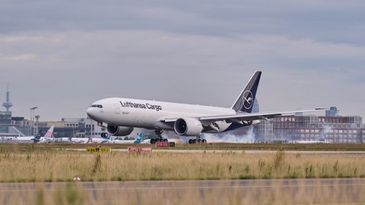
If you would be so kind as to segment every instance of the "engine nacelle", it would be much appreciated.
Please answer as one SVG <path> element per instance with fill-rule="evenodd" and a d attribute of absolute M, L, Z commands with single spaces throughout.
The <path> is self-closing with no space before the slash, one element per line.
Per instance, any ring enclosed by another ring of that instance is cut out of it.
<path fill-rule="evenodd" d="M 203 128 L 203 127 L 200 121 L 194 118 L 179 118 L 181 119 L 177 119 L 174 124 L 174 129 L 176 133 L 177 134 L 181 136 L 185 135 L 186 136 L 197 136 L 201 135 Z"/>
<path fill-rule="evenodd" d="M 130 134 L 133 130 L 133 128 L 131 127 L 116 126 L 112 125 L 108 125 L 107 127 L 107 131 L 114 136 L 125 136 Z"/>

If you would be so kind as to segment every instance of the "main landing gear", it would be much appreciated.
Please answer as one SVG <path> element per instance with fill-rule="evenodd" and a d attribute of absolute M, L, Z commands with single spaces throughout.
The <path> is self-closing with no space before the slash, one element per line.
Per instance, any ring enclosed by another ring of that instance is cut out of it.
<path fill-rule="evenodd" d="M 103 132 L 100 134 L 101 138 L 109 138 L 109 134 L 107 132 Z"/>
<path fill-rule="evenodd" d="M 167 139 L 159 138 L 155 138 L 151 139 L 150 143 L 152 144 L 156 144 L 158 142 L 168 142 L 168 140 Z"/>
<path fill-rule="evenodd" d="M 168 142 L 168 139 L 165 139 L 161 136 L 163 132 L 163 130 L 156 129 L 155 131 L 156 137 L 157 138 L 151 138 L 150 143 L 152 144 L 156 144 L 158 142 Z"/>
<path fill-rule="evenodd" d="M 200 137 L 196 137 L 196 139 L 189 139 L 188 142 L 190 144 L 206 144 L 207 142 L 207 140 L 205 139 L 201 139 Z"/>

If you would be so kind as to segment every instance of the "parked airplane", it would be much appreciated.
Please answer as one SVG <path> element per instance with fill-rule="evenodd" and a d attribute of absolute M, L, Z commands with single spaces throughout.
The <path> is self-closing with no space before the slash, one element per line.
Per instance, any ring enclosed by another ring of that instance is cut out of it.
<path fill-rule="evenodd" d="M 109 143 L 110 141 L 110 139 L 101 137 L 92 137 L 94 138 L 90 138 L 90 140 L 86 143 L 91 143 L 102 144 Z"/>
<path fill-rule="evenodd" d="M 40 143 L 45 143 L 54 142 L 55 139 L 53 133 L 54 135 L 54 126 L 51 126 L 44 136 L 39 138 L 35 138 L 34 141 Z"/>
<path fill-rule="evenodd" d="M 39 142 L 43 142 L 51 138 L 53 135 L 54 126 L 52 126 L 46 133 L 43 137 L 30 136 L 26 136 L 16 137 L 12 139 L 14 141 L 18 143 L 26 143 L 35 142 L 33 143 Z"/>
<path fill-rule="evenodd" d="M 296 140 L 298 141 L 294 141 L 293 143 L 298 144 L 328 144 L 329 142 L 325 140 Z"/>
<path fill-rule="evenodd" d="M 252 110 L 262 72 L 257 70 L 230 109 L 228 108 L 205 106 L 174 103 L 124 98 L 107 98 L 94 102 L 87 110 L 87 115 L 101 126 L 106 123 L 107 131 L 115 136 L 122 136 L 129 135 L 135 127 L 141 128 L 152 129 L 159 133 L 165 130 L 172 130 L 181 136 L 196 136 L 197 140 L 191 143 L 200 142 L 200 135 L 203 133 L 216 133 L 228 131 L 251 125 L 254 121 L 273 118 L 285 115 L 291 115 L 298 112 L 310 112 L 324 109 L 318 108 L 312 110 L 308 110 L 284 112 L 258 113 L 252 113 Z"/>
<path fill-rule="evenodd" d="M 71 137 L 73 138 L 69 138 L 68 141 L 72 143 L 79 144 L 85 144 L 91 142 L 92 139 L 91 138 L 81 137 Z"/>
<path fill-rule="evenodd" d="M 144 140 L 144 134 L 142 133 L 138 133 L 136 138 L 132 140 L 124 140 L 116 139 L 112 137 L 110 141 L 107 143 L 114 144 L 141 144 Z"/>

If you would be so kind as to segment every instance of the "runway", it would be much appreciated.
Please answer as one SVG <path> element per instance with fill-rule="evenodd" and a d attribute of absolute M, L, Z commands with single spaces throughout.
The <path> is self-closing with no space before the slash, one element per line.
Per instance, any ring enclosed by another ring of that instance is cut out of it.
<path fill-rule="evenodd" d="M 0 196 L 12 196 L 17 198 L 22 201 L 30 201 L 41 189 L 44 196 L 53 196 L 57 193 L 67 192 L 70 187 L 75 187 L 82 193 L 87 201 L 97 203 L 120 204 L 121 200 L 133 204 L 137 199 L 137 204 L 176 204 L 176 202 L 187 200 L 187 203 L 194 202 L 194 204 L 227 204 L 228 201 L 233 200 L 238 202 L 232 204 L 246 204 L 242 202 L 248 202 L 251 204 L 266 204 L 271 201 L 271 204 L 279 204 L 283 203 L 296 204 L 302 203 L 307 204 L 356 204 L 365 202 L 365 179 L 289 179 L 281 180 L 276 179 L 272 180 L 219 180 L 197 181 L 147 181 L 125 182 L 95 182 L 47 183 L 0 183 Z"/>
<path fill-rule="evenodd" d="M 274 155 L 279 151 L 275 150 L 203 150 L 197 149 L 193 150 L 185 149 L 163 149 L 159 148 L 161 149 L 152 149 L 152 152 L 157 153 L 162 153 L 193 154 L 206 153 L 217 154 L 232 153 L 237 154 L 258 155 L 258 154 L 262 155 Z M 347 156 L 349 157 L 354 156 L 365 155 L 365 151 L 311 151 L 291 150 L 287 150 L 286 149 L 285 154 L 294 155 L 315 155 L 320 156 L 320 155 L 324 156 L 337 155 Z M 128 149 L 112 149 L 112 152 L 128 152 Z M 83 149 L 67 149 L 65 150 L 72 151 L 77 151 L 84 152 L 87 150 Z"/>
<path fill-rule="evenodd" d="M 188 150 L 168 149 L 154 149 L 153 152 L 177 153 L 227 153 L 246 154 L 250 154 L 254 155 L 259 154 L 266 154 L 270 155 L 275 154 L 279 151 L 275 150 L 225 150 Z M 297 151 L 289 150 L 284 152 L 286 153 L 284 154 L 289 154 L 314 155 L 365 155 L 365 151 Z M 124 149 L 126 150 L 112 150 L 114 151 L 118 151 L 127 152 L 128 150 Z"/>
<path fill-rule="evenodd" d="M 164 148 L 154 149 L 153 147 L 152 152 L 163 153 L 189 153 L 193 154 L 200 153 L 226 153 L 245 154 L 249 154 L 253 155 L 262 154 L 272 155 L 277 153 L 279 151 L 275 150 L 215 150 L 193 149 L 162 149 Z M 284 150 L 285 154 L 290 154 L 294 155 L 298 154 L 303 155 L 343 155 L 352 156 L 350 155 L 359 156 L 365 155 L 365 151 L 321 151 L 315 150 L 311 151 L 291 150 Z M 66 149 L 64 150 L 72 151 L 76 151 L 85 152 L 86 150 L 87 149 L 83 149 L 75 148 L 77 149 L 69 148 L 71 149 Z M 128 152 L 128 149 L 120 149 L 116 148 L 118 149 L 112 149 L 113 152 Z"/>

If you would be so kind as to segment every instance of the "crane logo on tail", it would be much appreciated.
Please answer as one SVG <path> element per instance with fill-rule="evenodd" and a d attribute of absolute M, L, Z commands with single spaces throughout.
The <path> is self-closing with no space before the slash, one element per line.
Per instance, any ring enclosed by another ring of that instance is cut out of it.
<path fill-rule="evenodd" d="M 254 101 L 253 93 L 249 90 L 246 90 L 243 95 L 244 102 L 243 105 L 245 109 L 251 109 L 253 105 Z"/>

